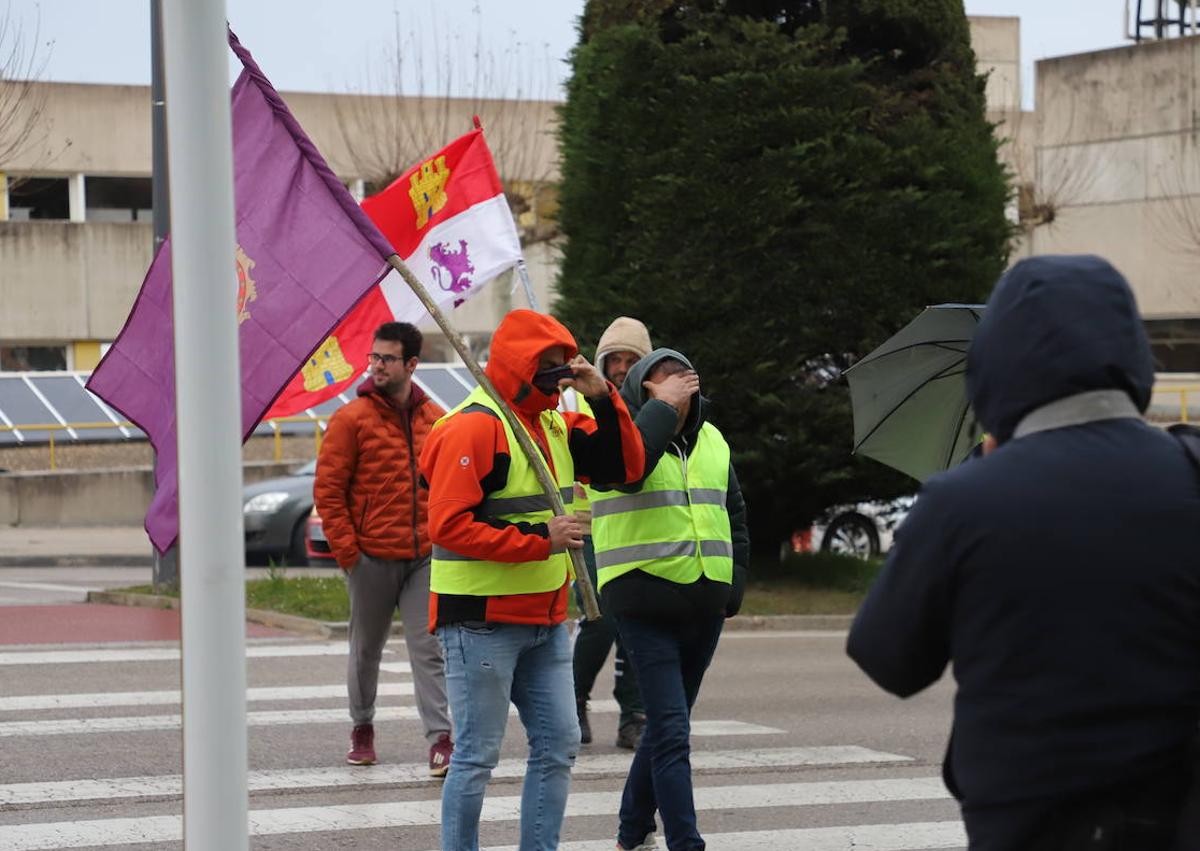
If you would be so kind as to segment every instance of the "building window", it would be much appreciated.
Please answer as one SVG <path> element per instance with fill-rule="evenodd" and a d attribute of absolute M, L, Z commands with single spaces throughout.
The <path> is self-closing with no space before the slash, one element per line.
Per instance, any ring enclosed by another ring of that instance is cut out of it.
<path fill-rule="evenodd" d="M 40 346 L 0 345 L 0 371 L 60 371 L 68 369 L 67 350 L 65 346 Z"/>
<path fill-rule="evenodd" d="M 1146 320 L 1145 325 L 1149 338 L 1157 372 L 1192 373 L 1200 373 L 1200 319 L 1173 319 L 1169 320 Z"/>
<path fill-rule="evenodd" d="M 85 180 L 86 220 L 105 222 L 152 222 L 153 216 L 152 178 L 146 177 L 102 177 L 86 176 Z"/>
<path fill-rule="evenodd" d="M 16 178 L 9 176 L 9 219 L 13 221 L 44 220 L 66 220 L 70 219 L 69 198 L 69 182 L 67 178 L 42 178 L 38 177 Z"/>

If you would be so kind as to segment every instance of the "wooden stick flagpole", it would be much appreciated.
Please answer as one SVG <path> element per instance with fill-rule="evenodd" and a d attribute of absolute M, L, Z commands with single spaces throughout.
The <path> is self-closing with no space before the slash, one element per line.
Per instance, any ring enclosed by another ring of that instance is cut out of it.
<path fill-rule="evenodd" d="M 487 377 L 459 334 L 453 327 L 423 286 L 398 256 L 393 254 L 386 259 L 421 301 L 481 387 L 496 402 L 549 499 L 554 515 L 566 515 L 566 510 L 558 486 L 552 477 L 540 451 L 536 448 L 526 430 Z M 581 594 L 585 617 L 589 620 L 600 619 L 599 606 L 580 550 L 568 548 Z"/>

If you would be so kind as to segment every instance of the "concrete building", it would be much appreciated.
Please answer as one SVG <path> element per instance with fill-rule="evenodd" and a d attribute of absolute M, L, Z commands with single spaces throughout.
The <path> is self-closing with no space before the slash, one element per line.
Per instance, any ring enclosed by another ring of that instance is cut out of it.
<path fill-rule="evenodd" d="M 150 96 L 148 87 L 46 83 L 35 85 L 31 97 L 43 106 L 38 142 L 0 166 L 0 370 L 55 369 L 90 370 L 123 325 L 152 257 L 151 132 Z M 470 128 L 472 114 L 480 114 L 502 176 L 518 189 L 525 203 L 516 210 L 523 237 L 540 235 L 543 206 L 554 203 L 551 188 L 557 179 L 553 103 L 417 99 L 301 93 L 284 93 L 289 106 L 334 170 L 359 197 L 383 186 L 371 184 L 377 175 L 398 173 Z M 525 305 L 523 293 L 511 294 L 511 283 L 503 280 L 455 312 L 455 323 L 467 338 L 484 346 L 499 318 L 512 304 Z M 546 306 L 557 262 L 551 243 L 527 240 L 526 256 L 538 298 Z M 436 332 L 430 335 L 428 359 L 451 360 L 450 348 Z"/>
<path fill-rule="evenodd" d="M 1199 72 L 1200 40 L 1180 37 L 1037 63 L 1037 113 L 1021 109 L 1020 19 L 1012 17 L 972 17 L 969 26 L 980 70 L 987 73 L 987 109 L 1002 141 L 1000 155 L 1012 175 L 1015 189 L 1009 216 L 1022 227 L 1013 257 L 1056 252 L 1095 252 L 1111 258 L 1131 280 L 1153 336 L 1162 371 L 1200 372 L 1200 290 L 1193 283 L 1200 268 Z M 0 164 L 0 252 L 0 370 L 91 368 L 123 324 L 151 258 L 150 189 L 151 144 L 149 90 L 143 87 L 43 83 L 35 88 L 44 99 L 45 137 L 16 160 Z M 285 92 L 290 107 L 336 171 L 357 194 L 376 190 L 371 176 L 396 173 L 468 128 L 472 113 L 481 113 L 501 174 L 530 200 L 518 214 L 525 235 L 545 235 L 542 225 L 553 213 L 553 186 L 557 179 L 554 104 L 426 100 Z M 455 323 L 482 349 L 503 312 L 525 300 L 506 280 L 456 312 Z M 527 256 L 541 306 L 549 306 L 558 259 L 552 241 L 529 244 Z M 452 360 L 448 345 L 431 333 L 429 360 Z"/>
<path fill-rule="evenodd" d="M 1040 211 L 1037 223 L 1028 229 L 1026 250 L 1032 254 L 1063 253 L 1097 253 L 1110 259 L 1131 281 L 1150 332 L 1160 371 L 1200 373 L 1200 150 L 1197 146 L 1200 129 L 1200 38 L 1190 37 L 1151 41 L 1103 51 L 1050 59 L 1037 62 L 1036 195 Z"/>

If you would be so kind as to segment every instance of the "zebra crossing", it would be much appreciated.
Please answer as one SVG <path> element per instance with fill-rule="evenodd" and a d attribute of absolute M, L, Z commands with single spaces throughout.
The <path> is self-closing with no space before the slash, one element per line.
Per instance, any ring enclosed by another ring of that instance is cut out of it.
<path fill-rule="evenodd" d="M 182 834 L 178 704 L 177 651 L 166 646 L 59 650 L 16 650 L 0 653 L 0 850 L 10 851 L 69 848 L 179 848 Z M 385 740 L 404 752 L 400 759 L 381 749 L 381 765 L 350 767 L 340 762 L 347 721 L 343 674 L 346 646 L 335 641 L 249 645 L 250 847 L 302 849 L 346 848 L 435 850 L 440 816 L 440 782 L 429 777 L 403 644 L 391 643 L 382 669 L 376 722 Z M 692 760 L 697 812 L 710 849 L 749 851 L 914 851 L 964 848 L 965 834 L 935 766 L 904 753 L 852 743 L 805 743 L 802 731 L 771 717 L 715 718 L 702 698 L 696 712 Z M 560 848 L 564 851 L 612 851 L 622 785 L 631 755 L 599 743 L 583 749 L 576 763 Z M 514 722 L 483 807 L 480 839 L 490 851 L 516 851 L 524 741 Z M 614 701 L 592 700 L 593 727 L 615 727 L 617 708 Z M 41 688 L 20 688 L 33 666 L 43 676 Z M 87 755 L 82 763 L 60 758 L 60 754 Z"/>

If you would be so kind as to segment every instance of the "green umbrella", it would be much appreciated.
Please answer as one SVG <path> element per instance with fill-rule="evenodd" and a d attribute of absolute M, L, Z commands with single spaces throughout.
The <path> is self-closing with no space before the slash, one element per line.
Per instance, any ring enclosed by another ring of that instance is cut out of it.
<path fill-rule="evenodd" d="M 851 392 L 855 434 L 853 452 L 868 456 L 921 481 L 964 460 L 978 440 L 980 432 L 966 397 L 965 376 L 967 350 L 984 310 L 984 305 L 943 304 L 927 308 L 908 325 L 846 372 Z"/>

